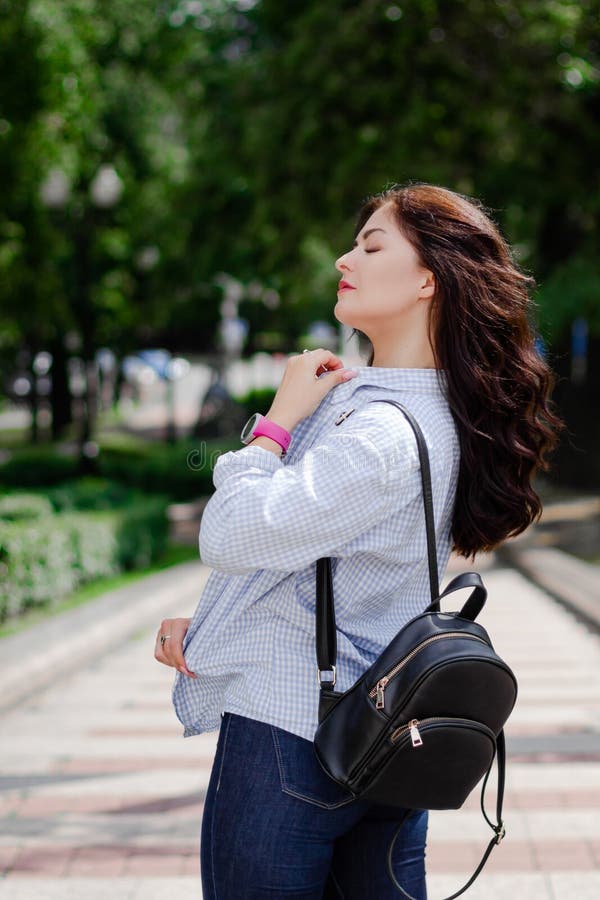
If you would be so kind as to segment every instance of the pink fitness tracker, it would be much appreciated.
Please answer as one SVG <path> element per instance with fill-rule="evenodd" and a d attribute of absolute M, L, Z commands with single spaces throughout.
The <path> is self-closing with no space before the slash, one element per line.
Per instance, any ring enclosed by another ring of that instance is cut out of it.
<path fill-rule="evenodd" d="M 250 443 L 253 439 L 259 436 L 265 436 L 277 442 L 282 448 L 282 458 L 286 453 L 291 441 L 291 436 L 288 431 L 259 413 L 255 413 L 249 419 L 242 430 L 241 435 L 241 439 L 242 443 L 246 444 Z"/>

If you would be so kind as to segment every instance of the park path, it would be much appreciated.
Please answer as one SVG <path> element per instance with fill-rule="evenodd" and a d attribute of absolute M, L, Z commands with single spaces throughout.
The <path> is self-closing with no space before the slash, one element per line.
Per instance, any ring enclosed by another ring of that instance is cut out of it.
<path fill-rule="evenodd" d="M 0 900 L 200 900 L 199 847 L 202 806 L 216 743 L 216 733 L 184 739 L 170 703 L 172 672 L 153 661 L 153 646 L 157 622 L 150 628 L 147 622 L 133 635 L 96 659 L 64 676 L 3 714 L 0 726 Z M 600 897 L 600 639 L 521 575 L 497 562 L 488 560 L 484 576 L 490 598 L 480 620 L 489 628 L 497 650 L 516 671 L 521 693 L 507 729 L 509 757 L 505 816 L 507 836 L 468 895 L 473 900 L 584 900 Z M 476 792 L 461 811 L 431 813 L 427 862 L 431 900 L 451 894 L 473 868 L 490 834 L 479 813 Z M 179 615 L 192 614 L 191 596 L 185 596 Z M 453 560 L 447 578 L 465 567 Z M 206 568 L 198 563 L 198 585 L 206 578 Z"/>

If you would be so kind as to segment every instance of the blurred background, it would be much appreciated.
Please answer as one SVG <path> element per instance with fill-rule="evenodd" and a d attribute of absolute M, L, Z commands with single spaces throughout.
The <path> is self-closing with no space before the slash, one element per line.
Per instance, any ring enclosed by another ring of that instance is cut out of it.
<path fill-rule="evenodd" d="M 199 896 L 197 837 L 216 735 L 183 742 L 168 699 L 172 672 L 152 659 L 156 628 L 165 615 L 191 615 L 209 570 L 198 560 L 197 531 L 219 453 L 240 448 L 240 429 L 251 413 L 268 410 L 289 355 L 310 347 L 330 347 L 348 366 L 366 364 L 366 349 L 335 320 L 336 258 L 352 244 L 355 215 L 367 194 L 407 180 L 428 181 L 480 198 L 491 211 L 522 267 L 538 281 L 532 313 L 538 346 L 558 375 L 555 400 L 567 426 L 550 473 L 536 483 L 545 505 L 542 521 L 491 559 L 477 560 L 500 603 L 488 604 L 494 628 L 520 678 L 520 699 L 509 737 L 509 840 L 473 891 L 475 897 L 600 897 L 598 827 L 600 804 L 600 577 L 600 0 L 101 0 L 0 0 L 0 663 L 4 774 L 0 782 L 0 873 L 0 897 L 186 899 Z M 433 825 L 433 870 L 453 877 L 433 885 L 443 897 L 476 865 L 483 828 L 473 805 L 450 826 Z"/>
<path fill-rule="evenodd" d="M 0 446 L 1 520 L 11 525 L 5 557 L 20 556 L 23 584 L 4 590 L 0 613 L 4 618 L 68 592 L 78 583 L 151 563 L 165 551 L 170 535 L 155 527 L 161 508 L 211 494 L 211 462 L 220 451 L 239 447 L 239 431 L 250 412 L 267 410 L 289 354 L 311 346 L 331 347 L 351 366 L 365 349 L 332 316 L 337 278 L 333 260 L 351 244 L 355 214 L 367 193 L 409 179 L 430 181 L 479 197 L 489 206 L 523 267 L 538 280 L 534 314 L 539 346 L 559 375 L 555 397 L 568 426 L 551 474 L 539 488 L 550 498 L 593 493 L 600 488 L 600 259 L 598 253 L 600 210 L 600 5 L 596 0 L 416 2 L 257 0 L 0 0 L 0 159 L 3 173 L 0 212 Z M 16 524 L 41 520 L 48 513 L 68 513 L 61 565 L 51 563 L 45 536 L 25 548 Z M 31 555 L 55 576 L 35 585 Z M 118 539 L 134 518 L 139 541 Z M 144 533 L 144 508 L 151 511 L 152 535 Z M 88 527 L 97 536 L 82 548 Z M 200 440 L 204 451 L 188 461 Z"/>

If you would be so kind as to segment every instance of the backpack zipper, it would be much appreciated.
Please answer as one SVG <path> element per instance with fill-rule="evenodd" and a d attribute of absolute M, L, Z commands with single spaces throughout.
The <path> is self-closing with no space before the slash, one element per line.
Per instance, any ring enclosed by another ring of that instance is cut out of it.
<path fill-rule="evenodd" d="M 445 633 L 428 638 L 416 647 L 405 657 L 401 660 L 385 675 L 378 681 L 376 685 L 369 693 L 369 698 L 376 698 L 376 709 L 381 710 L 385 709 L 385 702 L 384 695 L 385 689 L 390 680 L 396 676 L 421 650 L 430 644 L 442 639 L 454 637 L 461 637 L 479 641 L 479 642 L 487 644 L 487 641 L 480 637 L 460 631 Z"/>
<path fill-rule="evenodd" d="M 429 717 L 423 720 L 412 719 L 410 722 L 395 729 L 390 736 L 390 741 L 395 744 L 405 733 L 410 732 L 411 739 L 413 747 L 419 747 L 423 745 L 423 741 L 419 730 L 419 726 L 423 727 L 438 721 L 449 721 L 449 717 L 439 716 L 434 717 Z M 458 721 L 462 722 L 469 721 L 464 719 L 454 720 L 450 719 L 450 721 Z M 473 723 L 478 725 L 481 723 Z"/>
<path fill-rule="evenodd" d="M 420 747 L 423 743 L 418 727 L 420 723 L 418 719 L 413 719 L 408 723 L 394 730 L 389 739 L 394 743 L 405 733 L 409 731 L 413 748 Z M 429 718 L 427 721 L 431 721 Z"/>

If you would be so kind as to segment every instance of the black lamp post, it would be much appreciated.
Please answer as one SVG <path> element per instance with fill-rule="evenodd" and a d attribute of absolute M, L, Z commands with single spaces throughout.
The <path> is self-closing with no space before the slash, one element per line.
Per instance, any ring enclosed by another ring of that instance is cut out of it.
<path fill-rule="evenodd" d="M 91 289 L 94 281 L 93 260 L 93 240 L 98 218 L 97 210 L 111 211 L 117 204 L 123 191 L 123 183 L 114 167 L 105 164 L 99 168 L 89 186 L 90 204 L 82 204 L 79 224 L 74 233 L 76 256 L 75 300 L 82 341 L 82 352 L 85 369 L 85 388 L 82 425 L 79 440 L 81 469 L 88 472 L 94 468 L 93 459 L 97 456 L 98 448 L 91 440 L 97 413 L 98 391 L 98 365 L 96 357 L 96 331 L 95 312 L 91 297 Z"/>
<path fill-rule="evenodd" d="M 96 337 L 95 312 L 91 297 L 91 292 L 94 279 L 93 252 L 94 233 L 98 225 L 98 215 L 101 210 L 110 211 L 117 205 L 123 190 L 123 183 L 113 166 L 104 164 L 99 167 L 86 192 L 79 191 L 71 203 L 71 185 L 66 174 L 59 169 L 52 169 L 43 184 L 40 191 L 42 203 L 50 210 L 61 211 L 70 208 L 65 224 L 72 246 L 73 283 L 72 306 L 81 341 L 81 351 L 84 368 L 84 383 L 81 424 L 78 441 L 82 470 L 88 470 L 93 467 L 92 460 L 97 453 L 97 447 L 91 441 L 96 414 L 98 386 L 98 368 L 95 343 Z"/>

